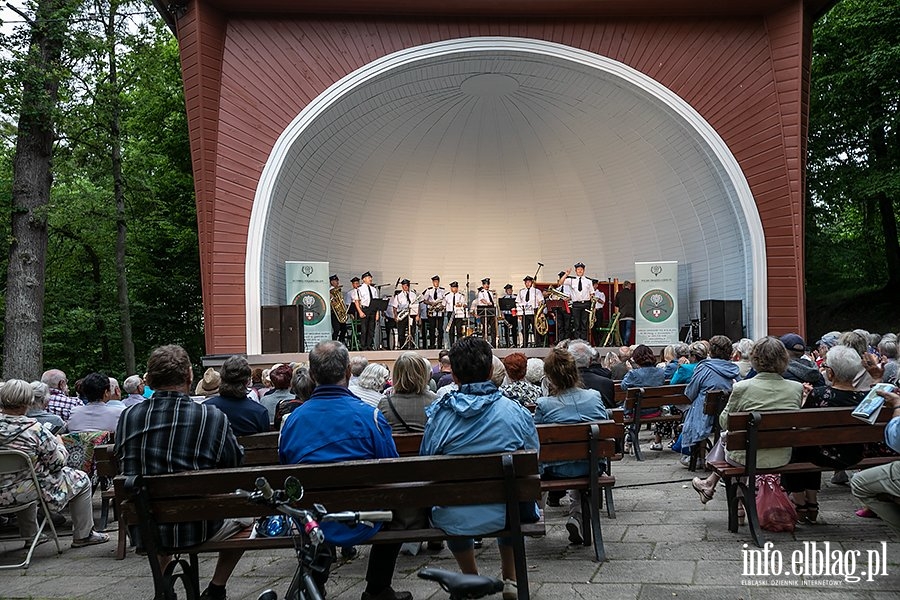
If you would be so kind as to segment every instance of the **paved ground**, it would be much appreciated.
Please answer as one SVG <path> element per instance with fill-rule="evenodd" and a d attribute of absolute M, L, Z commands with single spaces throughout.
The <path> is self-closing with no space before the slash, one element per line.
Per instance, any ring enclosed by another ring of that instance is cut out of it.
<path fill-rule="evenodd" d="M 793 552 L 814 541 L 820 550 L 828 542 L 834 559 L 859 576 L 867 569 L 867 550 L 879 551 L 884 541 L 888 573 L 854 582 L 845 577 L 792 576 L 743 577 L 743 545 L 752 544 L 746 525 L 735 535 L 727 531 L 723 488 L 707 506 L 702 506 L 689 484 L 691 474 L 679 466 L 674 453 L 648 451 L 644 445 L 647 461 L 640 463 L 630 456 L 613 467 L 619 484 L 615 491 L 617 519 L 601 519 L 608 558 L 603 565 L 592 562 L 590 548 L 568 545 L 565 529 L 566 507 L 546 509 L 548 536 L 526 541 L 532 597 L 537 600 L 578 597 L 612 599 L 734 599 L 897 600 L 900 596 L 900 538 L 879 521 L 854 516 L 856 505 L 847 487 L 828 484 L 829 474 L 825 474 L 819 525 L 798 527 L 794 534 L 767 534 L 787 569 Z M 56 598 L 151 599 L 153 587 L 146 559 L 131 554 L 123 561 L 114 560 L 115 530 L 112 543 L 84 549 L 69 549 L 70 537 L 63 539 L 63 553 L 57 557 L 52 544 L 41 545 L 29 570 L 0 571 L 0 598 Z M 246 554 L 228 585 L 230 599 L 253 598 L 270 586 L 283 593 L 297 563 L 288 551 Z M 456 564 L 447 550 L 399 558 L 394 588 L 411 591 L 417 600 L 447 597 L 435 586 L 416 577 L 417 570 L 429 564 L 454 570 Z M 328 600 L 357 600 L 362 592 L 367 550 L 363 548 L 359 558 L 336 566 L 328 586 Z M 488 539 L 477 557 L 483 573 L 500 574 L 496 544 Z M 0 541 L 0 561 L 7 562 L 20 555 L 15 543 Z M 211 557 L 201 560 L 201 579 L 204 586 L 212 570 Z M 860 551 L 860 559 L 853 565 L 854 550 Z"/>

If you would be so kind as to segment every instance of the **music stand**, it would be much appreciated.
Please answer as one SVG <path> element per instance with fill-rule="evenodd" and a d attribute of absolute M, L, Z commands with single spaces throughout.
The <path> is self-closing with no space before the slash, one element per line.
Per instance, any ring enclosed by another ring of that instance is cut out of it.
<path fill-rule="evenodd" d="M 512 326 L 506 319 L 506 313 L 510 313 L 516 309 L 516 298 L 501 298 L 498 299 L 498 304 L 502 319 L 499 321 L 501 326 L 504 340 L 509 339 L 509 333 Z M 514 339 L 510 347 L 514 346 L 518 343 L 518 339 Z M 517 317 L 513 316 L 514 320 Z M 500 334 L 498 331 L 498 338 Z"/>
<path fill-rule="evenodd" d="M 383 312 L 387 309 L 388 305 L 388 300 L 384 299 L 376 298 L 371 298 L 369 308 L 374 308 L 378 312 Z"/>

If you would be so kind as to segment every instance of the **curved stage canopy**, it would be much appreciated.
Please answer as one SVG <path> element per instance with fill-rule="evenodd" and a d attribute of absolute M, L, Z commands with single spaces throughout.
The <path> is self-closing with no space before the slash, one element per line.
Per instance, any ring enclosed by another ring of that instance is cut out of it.
<path fill-rule="evenodd" d="M 473 288 L 487 275 L 496 290 L 511 282 L 515 288 L 543 262 L 540 281 L 554 280 L 557 272 L 582 259 L 590 277 L 632 279 L 635 261 L 678 260 L 680 323 L 696 317 L 700 299 L 741 299 L 749 337 L 766 333 L 766 246 L 757 208 L 737 161 L 710 125 L 674 93 L 652 79 L 614 60 L 554 43 L 518 38 L 467 38 L 415 47 L 380 58 L 337 82 L 304 109 L 277 140 L 259 183 L 251 217 L 246 268 L 248 352 L 259 351 L 259 306 L 285 302 L 285 260 L 328 261 L 348 288 L 350 277 L 371 269 L 377 283 L 393 284 L 402 275 L 425 287 L 435 272 L 444 284 L 470 276 Z"/>

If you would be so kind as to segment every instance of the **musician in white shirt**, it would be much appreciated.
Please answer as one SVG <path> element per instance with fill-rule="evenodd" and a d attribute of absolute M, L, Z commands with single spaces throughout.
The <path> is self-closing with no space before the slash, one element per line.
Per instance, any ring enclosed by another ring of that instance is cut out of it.
<path fill-rule="evenodd" d="M 565 270 L 565 276 L 560 278 L 559 284 L 567 283 L 571 287 L 572 313 L 572 334 L 574 339 L 587 340 L 588 311 L 590 307 L 590 301 L 593 294 L 593 280 L 585 275 L 585 264 L 579 261 L 575 265 L 575 275 L 571 276 L 571 269 Z"/>
<path fill-rule="evenodd" d="M 445 305 L 444 300 L 447 292 L 444 288 L 440 287 L 440 278 L 437 274 L 431 278 L 432 282 L 432 287 L 424 295 L 424 302 L 427 306 L 427 348 L 432 349 L 438 349 L 443 347 L 443 334 Z"/>
<path fill-rule="evenodd" d="M 378 311 L 368 310 L 371 301 L 378 298 L 378 294 L 376 289 L 372 284 L 372 274 L 368 271 L 361 275 L 362 283 L 357 289 L 353 290 L 354 294 L 353 298 L 354 304 L 361 321 L 360 325 L 361 347 L 362 350 L 375 350 L 374 344 L 375 332 L 379 315 Z"/>
<path fill-rule="evenodd" d="M 416 293 L 410 290 L 410 280 L 405 278 L 400 281 L 401 287 L 401 291 L 392 298 L 391 303 L 394 308 L 396 317 L 398 336 L 398 349 L 405 349 L 408 336 L 409 338 L 410 347 L 415 346 L 415 328 L 419 322 L 419 304 Z"/>
<path fill-rule="evenodd" d="M 534 324 L 537 307 L 543 302 L 543 296 L 541 290 L 533 286 L 534 280 L 532 276 L 527 276 L 523 279 L 525 287 L 518 292 L 517 299 L 517 305 L 518 319 L 522 321 L 523 347 L 537 346 L 536 334 L 534 328 Z"/>
<path fill-rule="evenodd" d="M 483 337 L 490 342 L 493 347 L 496 347 L 496 333 L 497 310 L 495 305 L 496 301 L 495 293 L 490 290 L 490 278 L 481 279 L 482 287 L 478 292 L 475 302 L 477 307 L 477 315 L 481 320 Z"/>
<path fill-rule="evenodd" d="M 556 290 L 562 293 L 568 299 L 563 306 L 555 306 L 553 310 L 554 314 L 555 330 L 555 341 L 558 342 L 564 339 L 572 337 L 570 326 L 571 320 L 571 295 L 572 291 L 566 278 L 566 271 L 560 271 L 558 277 L 563 283 L 557 285 Z"/>
<path fill-rule="evenodd" d="M 452 346 L 455 341 L 464 336 L 465 326 L 467 321 L 466 308 L 466 300 L 465 295 L 459 292 L 457 280 L 450 283 L 450 292 L 444 296 L 445 309 L 450 315 L 450 321 L 447 327 L 449 334 L 449 345 Z"/>

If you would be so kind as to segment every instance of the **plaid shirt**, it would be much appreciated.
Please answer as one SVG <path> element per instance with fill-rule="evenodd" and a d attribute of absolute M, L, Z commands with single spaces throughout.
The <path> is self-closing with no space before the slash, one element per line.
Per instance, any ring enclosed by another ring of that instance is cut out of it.
<path fill-rule="evenodd" d="M 226 416 L 216 408 L 194 403 L 190 396 L 177 392 L 157 391 L 150 399 L 127 408 L 121 415 L 116 435 L 115 452 L 122 473 L 126 475 L 139 474 L 149 475 L 173 473 L 192 470 L 237 467 L 243 460 L 243 450 L 233 434 Z M 161 547 L 173 549 L 193 546 L 209 539 L 222 525 L 222 521 L 198 521 L 159 526 Z"/>
<path fill-rule="evenodd" d="M 78 406 L 82 406 L 83 402 L 77 397 L 71 397 L 58 389 L 50 388 L 47 404 L 47 410 L 50 412 L 59 416 L 65 421 L 69 420 L 72 409 Z"/>

